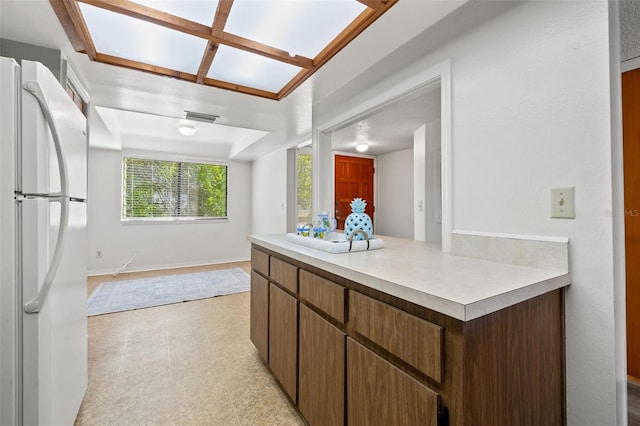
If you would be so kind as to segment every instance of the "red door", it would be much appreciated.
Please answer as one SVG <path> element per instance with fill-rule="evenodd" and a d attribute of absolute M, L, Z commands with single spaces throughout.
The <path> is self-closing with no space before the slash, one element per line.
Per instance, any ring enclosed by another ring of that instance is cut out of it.
<path fill-rule="evenodd" d="M 628 374 L 640 380 L 640 117 L 640 69 L 622 73 L 623 147 L 624 165 L 625 232 L 626 270 L 626 311 L 627 333 L 627 368 Z"/>
<path fill-rule="evenodd" d="M 351 212 L 350 202 L 355 198 L 362 198 L 367 203 L 365 212 L 373 219 L 374 206 L 373 191 L 373 176 L 374 172 L 373 159 L 366 158 L 335 155 L 335 214 L 338 229 L 344 229 L 344 222 L 346 218 Z"/>

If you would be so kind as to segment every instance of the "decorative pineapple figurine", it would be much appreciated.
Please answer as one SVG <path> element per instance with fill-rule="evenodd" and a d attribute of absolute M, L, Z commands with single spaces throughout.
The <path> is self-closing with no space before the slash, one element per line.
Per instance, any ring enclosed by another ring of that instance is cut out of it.
<path fill-rule="evenodd" d="M 352 213 L 348 215 L 345 221 L 345 236 L 349 239 L 354 231 L 360 229 L 367 233 L 369 239 L 373 238 L 372 223 L 370 216 L 365 213 L 366 202 L 360 198 L 355 198 L 350 204 L 352 211 Z M 358 233 L 354 235 L 353 240 L 364 240 L 363 234 Z"/>

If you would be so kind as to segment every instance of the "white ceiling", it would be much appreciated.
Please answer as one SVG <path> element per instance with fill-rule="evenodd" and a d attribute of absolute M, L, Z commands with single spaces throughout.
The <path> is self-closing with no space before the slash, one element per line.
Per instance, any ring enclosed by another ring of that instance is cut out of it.
<path fill-rule="evenodd" d="M 390 105 L 376 111 L 366 117 L 344 127 L 331 132 L 332 148 L 337 151 L 355 153 L 355 146 L 360 142 L 366 142 L 370 148 L 363 154 L 375 156 L 397 151 L 413 148 L 413 134 L 419 127 L 440 117 L 441 113 L 440 96 L 440 85 L 435 85 L 411 94 L 394 102 Z"/>
<path fill-rule="evenodd" d="M 179 146 L 182 154 L 193 156 L 217 158 L 229 158 L 232 152 L 237 151 L 255 142 L 265 136 L 268 132 L 261 130 L 243 128 L 214 123 L 194 121 L 196 132 L 190 136 L 181 135 L 178 131 L 178 124 L 182 121 L 175 118 L 137 112 L 126 111 L 104 107 L 94 107 L 103 122 L 114 138 L 94 138 L 92 143 L 93 147 L 115 150 L 140 151 L 175 152 L 175 147 Z"/>
<path fill-rule="evenodd" d="M 640 1 L 634 0 L 626 0 L 620 1 L 620 5 L 621 47 L 621 60 L 624 61 L 640 57 Z"/>
<path fill-rule="evenodd" d="M 229 148 L 229 158 L 245 161 L 250 161 L 282 146 L 291 146 L 311 136 L 311 104 L 326 97 L 369 67 L 462 5 L 467 0 L 401 0 L 290 95 L 281 101 L 274 101 L 131 70 L 89 61 L 86 55 L 74 51 L 51 7 L 48 0 L 0 0 L 0 37 L 13 40 L 61 50 L 90 94 L 92 106 L 101 107 L 101 116 L 108 110 L 116 110 L 111 117 L 101 117 L 107 126 L 120 126 L 114 132 L 128 132 L 132 135 L 147 135 L 150 143 L 146 149 L 158 149 L 159 145 L 166 145 L 166 149 L 181 153 L 188 151 L 187 145 L 207 143 L 196 138 L 185 140 L 176 133 L 160 144 L 161 135 L 155 135 L 155 130 L 170 124 L 160 124 L 169 117 L 176 119 L 183 117 L 186 110 L 218 115 L 217 125 L 238 127 L 266 132 L 265 136 L 252 143 L 235 145 Z M 127 110 L 158 117 L 158 122 L 127 117 Z M 138 127 L 133 129 L 127 120 L 138 123 Z"/>

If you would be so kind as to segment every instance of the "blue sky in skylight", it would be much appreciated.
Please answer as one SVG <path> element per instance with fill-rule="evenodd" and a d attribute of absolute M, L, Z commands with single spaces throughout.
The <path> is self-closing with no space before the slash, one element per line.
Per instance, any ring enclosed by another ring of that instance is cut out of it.
<path fill-rule="evenodd" d="M 237 49 L 232 48 L 221 44 L 218 49 L 207 77 L 220 80 L 277 93 L 288 82 L 301 70 L 301 68 Z"/>
<path fill-rule="evenodd" d="M 235 0 L 231 9 L 225 28 L 226 32 L 238 35 L 295 54 L 313 58 L 367 7 L 355 0 Z"/>
<path fill-rule="evenodd" d="M 83 3 L 79 3 L 82 12 L 97 51 L 101 53 L 193 74 L 197 73 L 207 41 L 190 35 L 162 27 L 137 19 L 115 13 Z"/>

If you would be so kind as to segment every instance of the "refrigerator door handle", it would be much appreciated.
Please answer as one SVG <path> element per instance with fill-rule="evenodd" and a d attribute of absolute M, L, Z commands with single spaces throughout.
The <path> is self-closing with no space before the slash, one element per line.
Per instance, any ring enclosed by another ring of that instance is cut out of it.
<path fill-rule="evenodd" d="M 52 260 L 42 285 L 36 297 L 24 305 L 24 309 L 26 313 L 38 313 L 43 305 L 45 301 L 58 269 L 62 256 L 66 234 L 68 227 L 69 211 L 68 184 L 68 176 L 67 167 L 58 131 L 45 95 L 40 85 L 37 81 L 28 81 L 23 84 L 24 89 L 30 93 L 36 98 L 51 131 L 57 158 L 60 180 L 60 192 L 51 194 L 47 197 L 50 202 L 60 202 L 61 206 L 60 221 L 60 227 Z"/>
<path fill-rule="evenodd" d="M 37 100 L 50 129 L 52 135 L 57 158 L 60 180 L 60 192 L 50 194 L 55 195 L 68 196 L 68 174 L 66 161 L 63 150 L 58 131 L 50 109 L 49 104 L 43 91 L 40 85 L 37 81 L 28 81 L 23 84 L 24 89 L 33 95 Z"/>
<path fill-rule="evenodd" d="M 61 206 L 60 221 L 60 227 L 57 238 L 52 260 L 41 287 L 36 297 L 24 305 L 24 311 L 29 314 L 34 313 L 39 313 L 42 306 L 43 306 L 57 272 L 63 254 L 65 238 L 67 233 L 69 217 L 69 204 L 70 202 L 68 197 L 53 197 L 48 199 L 51 202 L 60 202 Z"/>

